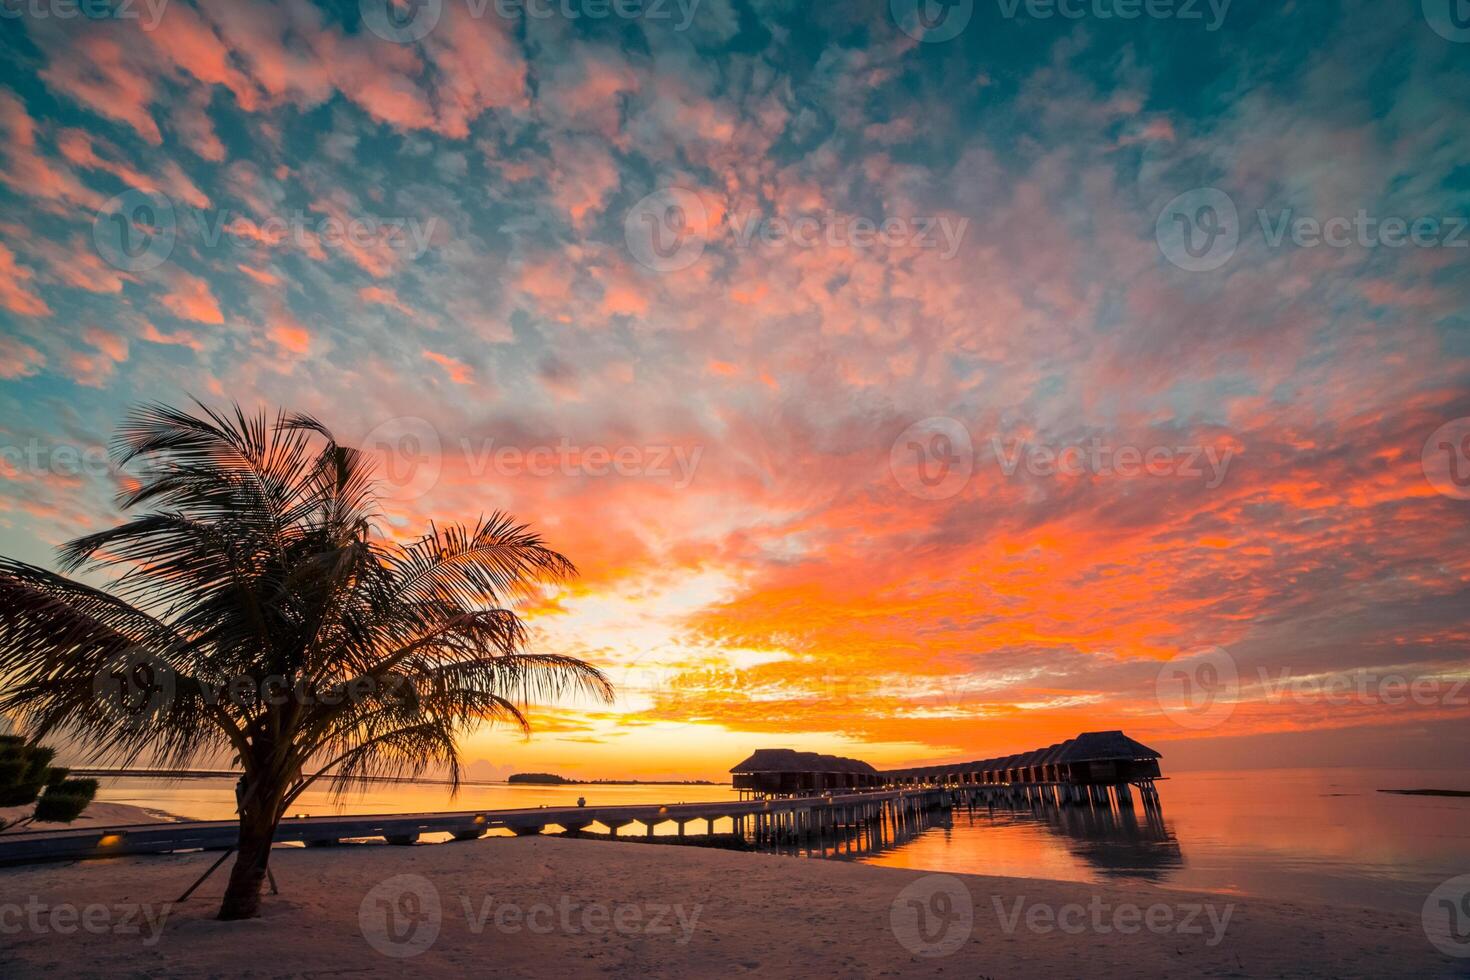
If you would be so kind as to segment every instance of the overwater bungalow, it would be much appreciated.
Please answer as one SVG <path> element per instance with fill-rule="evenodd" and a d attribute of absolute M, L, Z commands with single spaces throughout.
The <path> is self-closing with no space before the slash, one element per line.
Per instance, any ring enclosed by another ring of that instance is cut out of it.
<path fill-rule="evenodd" d="M 828 792 L 849 792 L 881 788 L 883 779 L 876 769 L 867 763 L 854 759 L 786 749 L 760 749 L 731 769 L 733 785 L 742 798 L 816 795 Z"/>
<path fill-rule="evenodd" d="M 1057 781 L 1093 785 L 1124 783 L 1161 778 L 1160 753 L 1127 736 L 1121 731 L 1083 733 L 1072 740 L 1056 760 Z"/>
<path fill-rule="evenodd" d="M 935 786 L 974 787 L 1114 787 L 1135 784 L 1152 792 L 1151 781 L 1160 778 L 1159 753 L 1118 731 L 1088 732 L 1041 749 L 973 762 L 880 771 L 859 760 L 784 749 L 762 749 L 732 769 L 735 787 L 745 796 L 787 796 L 817 794 L 831 790 L 859 791 L 887 787 Z M 1076 798 L 1081 794 L 1046 791 L 1053 798 Z"/>

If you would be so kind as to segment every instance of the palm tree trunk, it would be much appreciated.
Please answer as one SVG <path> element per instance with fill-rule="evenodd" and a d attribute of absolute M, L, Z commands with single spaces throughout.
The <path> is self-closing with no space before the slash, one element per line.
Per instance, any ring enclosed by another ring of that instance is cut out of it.
<path fill-rule="evenodd" d="M 258 786 L 249 794 L 241 812 L 236 857 L 218 915 L 219 920 L 237 920 L 258 917 L 262 886 L 266 876 L 273 838 L 280 816 L 279 792 L 270 792 Z"/>

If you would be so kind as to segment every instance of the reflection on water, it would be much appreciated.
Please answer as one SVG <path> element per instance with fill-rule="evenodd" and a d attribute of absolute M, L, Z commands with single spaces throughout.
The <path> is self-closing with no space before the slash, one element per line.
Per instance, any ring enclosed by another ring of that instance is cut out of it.
<path fill-rule="evenodd" d="M 931 830 L 890 850 L 863 857 L 865 863 L 940 871 L 1092 882 L 1146 881 L 1176 888 L 1418 912 L 1431 889 L 1448 878 L 1470 872 L 1470 799 L 1387 795 L 1377 789 L 1423 787 L 1470 790 L 1470 772 L 1335 769 L 1194 773 L 1176 774 L 1160 785 L 1161 814 L 1043 807 L 956 809 L 952 827 Z"/>
<path fill-rule="evenodd" d="M 1043 830 L 1054 835 L 1061 846 L 1101 877 L 1166 882 L 1171 871 L 1185 867 L 1180 844 L 1158 810 L 1017 803 L 1006 805 L 956 806 L 949 810 L 923 811 L 913 823 L 898 830 L 881 822 L 862 822 L 835 830 L 823 830 L 759 847 L 771 853 L 898 864 L 922 868 L 923 864 L 910 864 L 897 854 L 916 841 L 944 841 L 947 849 L 977 833 L 980 840 L 1001 840 L 1017 830 Z"/>
<path fill-rule="evenodd" d="M 1034 811 L 988 814 L 990 820 L 1034 819 L 1046 825 L 1070 852 L 1090 865 L 1103 877 L 1147 879 L 1160 882 L 1167 879 L 1169 872 L 1184 866 L 1181 846 L 1167 825 L 1160 810 L 1149 809 L 1141 811 L 1075 807 L 1040 807 Z"/>
<path fill-rule="evenodd" d="M 774 842 L 752 842 L 755 847 L 763 852 L 796 856 L 854 861 L 889 851 L 919 837 L 930 830 L 952 827 L 952 811 L 944 809 L 916 811 L 902 828 L 881 820 L 866 820 L 832 828 L 819 826 L 810 832 Z"/>
<path fill-rule="evenodd" d="M 1470 870 L 1470 799 L 1387 795 L 1378 789 L 1423 788 L 1470 790 L 1470 771 L 1386 771 L 1334 769 L 1176 773 L 1159 785 L 1162 814 L 1107 812 L 1082 808 L 959 809 L 907 840 L 887 840 L 851 855 L 864 863 L 951 872 L 1092 882 L 1149 881 L 1169 887 L 1418 912 L 1426 896 L 1439 883 Z M 444 787 L 406 784 L 380 784 L 336 802 L 324 791 L 307 792 L 293 813 L 393 813 L 570 805 L 581 795 L 598 804 L 734 800 L 730 786 L 473 786 L 451 801 Z M 233 817 L 233 784 L 228 780 L 172 781 L 115 779 L 105 781 L 98 799 L 148 806 L 206 820 Z"/>
<path fill-rule="evenodd" d="M 914 822 L 900 829 L 878 821 L 865 821 L 834 830 L 820 828 L 796 838 L 759 846 L 761 850 L 781 854 L 886 863 L 878 858 L 923 838 L 953 841 L 958 823 L 962 836 L 972 832 L 995 836 L 1024 823 L 1051 832 L 1068 851 L 1104 878 L 1126 878 L 1165 881 L 1170 871 L 1185 866 L 1180 846 L 1158 810 L 1023 804 L 965 807 L 920 812 Z"/>

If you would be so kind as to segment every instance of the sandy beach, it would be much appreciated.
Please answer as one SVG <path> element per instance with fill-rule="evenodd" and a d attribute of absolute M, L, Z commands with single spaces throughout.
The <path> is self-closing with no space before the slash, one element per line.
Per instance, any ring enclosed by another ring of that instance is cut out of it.
<path fill-rule="evenodd" d="M 322 849 L 278 848 L 272 863 L 282 894 L 266 898 L 262 920 L 227 924 L 212 920 L 225 877 L 216 875 L 187 903 L 171 905 L 215 857 L 199 854 L 0 869 L 0 976 L 220 976 L 534 974 L 566 977 L 805 976 L 1120 976 L 1456 977 L 1470 975 L 1470 961 L 1446 958 L 1429 944 L 1417 917 L 1142 887 L 1113 888 L 1041 880 L 945 875 L 771 855 L 542 837 L 400 847 L 361 845 Z"/>
<path fill-rule="evenodd" d="M 37 822 L 14 828 L 8 832 L 27 831 L 60 831 L 70 829 L 88 829 L 100 827 L 117 827 L 186 821 L 190 818 L 158 809 L 127 804 L 102 802 L 92 802 L 79 817 L 69 823 Z M 19 821 L 35 810 L 33 806 L 0 808 L 0 821 Z"/>

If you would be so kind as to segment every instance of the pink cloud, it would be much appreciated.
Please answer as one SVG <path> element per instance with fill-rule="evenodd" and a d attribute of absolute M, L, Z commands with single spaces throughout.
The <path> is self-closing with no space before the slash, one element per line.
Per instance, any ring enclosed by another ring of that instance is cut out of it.
<path fill-rule="evenodd" d="M 708 375 L 719 377 L 738 377 L 742 372 L 738 364 L 712 358 L 707 361 L 705 370 Z"/>
<path fill-rule="evenodd" d="M 443 368 L 449 376 L 452 382 L 459 385 L 474 385 L 474 373 L 472 368 L 463 362 L 443 354 L 427 349 L 422 352 L 425 359 Z"/>
<path fill-rule="evenodd" d="M 41 352 L 13 337 L 0 335 L 0 378 L 11 380 L 32 376 L 38 373 L 46 364 L 46 359 Z"/>
<path fill-rule="evenodd" d="M 251 279 L 262 285 L 272 286 L 280 283 L 280 278 L 268 270 L 259 269 L 240 263 L 236 268 Z"/>
<path fill-rule="evenodd" d="M 179 318 L 206 324 L 217 325 L 225 321 L 218 303 L 206 281 L 181 270 L 176 270 L 170 275 L 171 291 L 160 298 L 161 304 Z"/>
<path fill-rule="evenodd" d="M 28 316 L 42 316 L 51 314 L 49 306 L 28 285 L 35 275 L 30 268 L 17 264 L 15 254 L 0 242 L 0 305 L 15 313 Z"/>
<path fill-rule="evenodd" d="M 1441 298 L 1437 291 L 1430 285 L 1403 286 L 1388 280 L 1375 279 L 1359 282 L 1358 287 L 1361 294 L 1372 304 L 1383 307 L 1422 308 L 1433 307 Z"/>
<path fill-rule="evenodd" d="M 610 197 L 621 185 L 621 176 L 616 163 L 601 141 L 589 138 L 575 138 L 570 140 L 556 140 L 551 147 L 554 167 L 551 179 L 552 202 L 567 214 L 574 228 L 583 228 L 590 214 L 602 209 Z"/>
<path fill-rule="evenodd" d="M 103 203 L 104 197 L 84 186 L 61 161 L 48 159 L 38 151 L 35 126 L 21 101 L 10 92 L 0 88 L 0 156 L 5 160 L 5 169 L 0 180 L 20 194 L 46 199 L 70 201 L 95 209 Z"/>
<path fill-rule="evenodd" d="M 151 323 L 144 323 L 141 335 L 142 339 L 148 342 L 163 345 L 185 346 L 197 352 L 203 350 L 203 344 L 195 335 L 187 331 L 182 330 L 171 332 L 160 331 Z"/>
<path fill-rule="evenodd" d="M 217 33 L 215 27 L 196 11 L 186 5 L 176 3 L 160 21 L 156 29 L 145 34 L 158 58 L 172 64 L 207 85 L 221 84 L 233 94 L 242 109 L 252 112 L 258 105 L 258 89 L 233 63 L 230 50 Z"/>
<path fill-rule="evenodd" d="M 443 24 L 418 46 L 391 44 L 364 32 L 348 33 L 327 24 L 317 8 L 296 2 L 239 4 L 233 0 L 200 0 L 198 8 L 176 4 L 141 44 L 109 23 L 46 31 L 37 40 L 48 56 L 42 77 L 59 92 L 103 116 L 129 126 L 154 146 L 162 142 L 155 105 L 189 146 L 209 161 L 223 160 L 224 149 L 204 111 L 209 99 L 192 94 L 172 106 L 161 102 L 154 78 L 188 79 L 229 90 L 240 109 L 251 114 L 289 102 L 303 108 L 320 105 L 337 92 L 377 120 L 404 131 L 430 130 L 456 140 L 469 136 L 469 125 L 489 109 L 527 107 L 527 66 L 502 17 L 469 17 L 456 5 L 446 5 Z"/>
<path fill-rule="evenodd" d="M 914 120 L 908 117 L 900 117 L 883 123 L 876 123 L 868 125 L 864 131 L 864 138 L 872 142 L 891 144 L 902 143 L 912 139 L 916 132 L 916 126 Z"/>
<path fill-rule="evenodd" d="M 365 302 L 389 307 L 409 316 L 414 315 L 414 311 L 401 301 L 395 291 L 390 288 L 375 286 L 362 287 L 358 292 L 359 297 Z"/>
<path fill-rule="evenodd" d="M 219 138 L 208 112 L 210 89 L 199 89 L 189 94 L 188 100 L 174 108 L 170 121 L 172 127 L 182 141 L 203 159 L 213 162 L 222 162 L 226 155 L 225 147 Z"/>
<path fill-rule="evenodd" d="M 445 24 L 426 39 L 425 47 L 436 69 L 435 110 L 434 128 L 440 133 L 454 139 L 464 139 L 468 134 L 468 125 L 490 108 L 519 109 L 528 105 L 526 64 L 510 36 L 508 24 L 498 17 L 466 17 L 461 4 L 445 4 Z"/>
<path fill-rule="evenodd" d="M 551 78 L 547 79 L 539 93 L 547 111 L 561 118 L 569 129 L 593 130 L 610 142 L 621 144 L 620 138 L 623 96 L 640 90 L 640 80 L 628 63 L 612 52 L 603 52 L 587 46 L 579 46 Z"/>
<path fill-rule="evenodd" d="M 318 250 L 327 245 L 340 252 L 375 278 L 384 278 L 391 274 L 400 261 L 400 253 L 395 250 L 394 243 L 385 226 L 374 226 L 370 234 L 362 230 L 369 228 L 365 223 L 369 217 L 361 208 L 356 199 L 346 192 L 338 190 L 312 203 L 312 210 L 323 213 L 337 228 L 346 229 L 348 233 L 336 234 L 331 241 L 321 241 L 312 236 Z"/>
<path fill-rule="evenodd" d="M 1162 117 L 1152 119 L 1124 134 L 1118 140 L 1118 146 L 1127 146 L 1150 142 L 1173 142 L 1178 138 L 1172 121 Z"/>
<path fill-rule="evenodd" d="M 268 328 L 267 335 L 281 350 L 294 355 L 307 355 L 311 348 L 311 335 L 304 326 L 287 316 L 278 320 Z"/>
<path fill-rule="evenodd" d="M 66 357 L 66 372 L 78 383 L 87 387 L 102 388 L 113 374 L 114 362 L 106 356 L 86 352 L 72 351 Z"/>
<path fill-rule="evenodd" d="M 95 348 L 111 360 L 119 363 L 127 360 L 129 356 L 128 338 L 94 326 L 84 330 L 83 335 L 85 342 Z"/>
<path fill-rule="evenodd" d="M 164 161 L 160 167 L 159 181 L 118 160 L 104 158 L 97 153 L 96 144 L 84 131 L 68 128 L 57 135 L 57 149 L 67 161 L 78 168 L 100 170 L 111 174 L 128 186 L 149 193 L 158 193 L 197 208 L 207 208 L 211 201 L 173 161 Z"/>
<path fill-rule="evenodd" d="M 643 316 L 648 312 L 650 303 L 649 297 L 643 286 L 624 266 L 596 266 L 592 271 L 594 276 L 603 286 L 601 309 L 607 315 Z"/>
<path fill-rule="evenodd" d="M 162 144 L 162 135 L 150 111 L 154 95 L 152 79 L 156 76 L 128 56 L 121 35 L 109 36 L 100 28 L 73 32 L 67 23 L 66 37 L 53 42 L 62 54 L 51 58 L 41 76 L 49 85 L 101 116 L 129 125 L 148 142 L 157 145 Z"/>
<path fill-rule="evenodd" d="M 103 261 L 96 252 L 93 243 L 80 235 L 75 235 L 68 242 L 45 239 L 29 241 L 27 245 L 33 255 L 44 261 L 49 276 L 69 287 L 99 294 L 115 294 L 121 291 L 124 280 L 117 269 Z M 4 231 L 19 238 L 26 234 L 23 229 L 7 226 Z"/>

